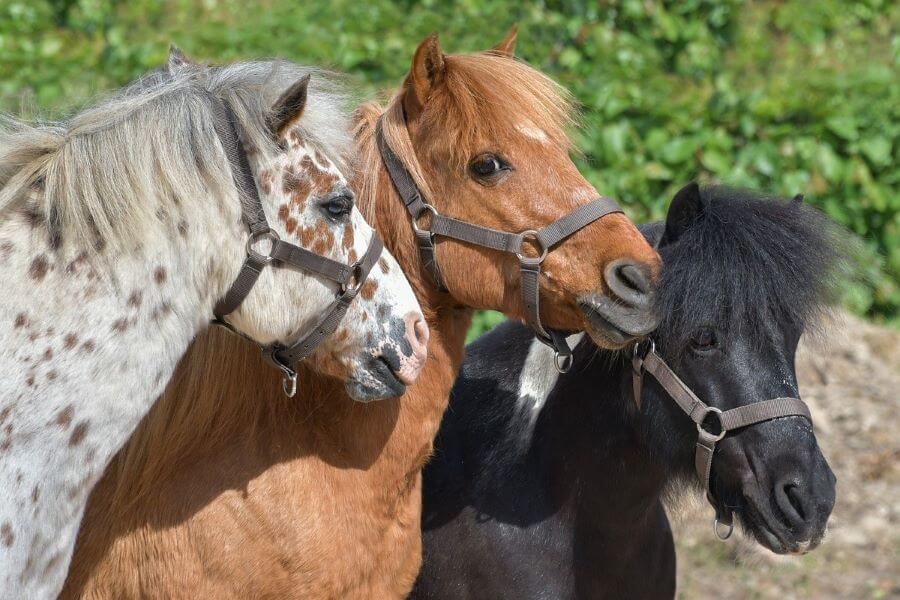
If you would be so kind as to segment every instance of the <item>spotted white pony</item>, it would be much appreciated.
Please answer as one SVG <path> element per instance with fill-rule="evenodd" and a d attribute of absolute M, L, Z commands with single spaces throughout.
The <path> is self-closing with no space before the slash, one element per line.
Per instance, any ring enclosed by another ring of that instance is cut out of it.
<path fill-rule="evenodd" d="M 5 118 L 0 129 L 0 276 L 3 281 L 0 330 L 0 596 L 19 598 L 55 597 L 63 583 L 88 495 L 114 453 L 122 446 L 163 389 L 192 339 L 211 322 L 214 307 L 238 276 L 249 235 L 229 161 L 216 130 L 211 102 L 218 97 L 233 111 L 268 220 L 280 238 L 348 265 L 363 255 L 373 233 L 354 206 L 354 197 L 342 175 L 351 147 L 341 94 L 326 74 L 315 73 L 309 87 L 303 80 L 311 71 L 285 62 L 249 62 L 220 67 L 195 66 L 175 51 L 167 68 L 151 74 L 104 102 L 61 124 L 28 124 Z M 344 380 L 351 395 L 360 401 L 396 396 L 416 377 L 424 359 L 427 329 L 412 291 L 393 258 L 385 251 L 338 330 L 312 356 L 316 369 Z M 228 321 L 234 329 L 261 344 L 289 342 L 316 321 L 336 297 L 337 285 L 310 273 L 278 267 L 264 269 L 256 285 Z"/>

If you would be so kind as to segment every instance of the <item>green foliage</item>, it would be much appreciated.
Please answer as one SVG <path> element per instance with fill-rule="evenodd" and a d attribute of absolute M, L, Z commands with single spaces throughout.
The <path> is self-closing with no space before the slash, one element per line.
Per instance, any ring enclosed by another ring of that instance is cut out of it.
<path fill-rule="evenodd" d="M 519 56 L 551 74 L 572 91 L 583 108 L 583 126 L 577 134 L 582 170 L 601 192 L 619 198 L 636 220 L 661 218 L 674 191 L 691 178 L 753 187 L 784 195 L 804 193 L 810 201 L 864 240 L 869 251 L 864 270 L 847 285 L 847 302 L 857 312 L 894 320 L 900 318 L 900 176 L 896 167 L 900 144 L 900 4 L 886 0 L 605 0 L 484 1 L 334 0 L 327 2 L 207 0 L 0 0 L 0 108 L 22 114 L 59 114 L 164 62 L 169 42 L 177 43 L 188 55 L 218 61 L 276 55 L 352 73 L 362 97 L 398 83 L 407 69 L 414 47 L 422 37 L 437 30 L 447 52 L 485 49 L 500 40 L 509 24 L 520 23 Z M 479 316 L 475 325 L 493 323 L 493 317 Z"/>

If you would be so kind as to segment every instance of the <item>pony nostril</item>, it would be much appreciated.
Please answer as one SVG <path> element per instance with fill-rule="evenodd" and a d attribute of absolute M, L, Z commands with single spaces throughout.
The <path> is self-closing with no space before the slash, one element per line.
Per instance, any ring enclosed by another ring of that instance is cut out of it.
<path fill-rule="evenodd" d="M 806 520 L 806 516 L 805 512 L 799 491 L 799 487 L 794 484 L 787 484 L 784 489 L 787 498 L 799 517 L 804 521 Z"/>
<path fill-rule="evenodd" d="M 641 269 L 634 265 L 624 265 L 618 268 L 617 274 L 622 282 L 633 290 L 639 293 L 648 293 L 650 290 L 649 280 Z"/>
<path fill-rule="evenodd" d="M 641 305 L 648 303 L 652 296 L 653 289 L 651 276 L 645 267 L 626 259 L 615 261 L 607 266 L 604 273 L 606 282 L 611 292 L 624 301 L 632 304 Z"/>
<path fill-rule="evenodd" d="M 777 483 L 775 491 L 776 503 L 784 517 L 785 523 L 790 529 L 801 528 L 805 526 L 808 519 L 807 509 L 804 495 L 799 485 L 792 480 Z"/>

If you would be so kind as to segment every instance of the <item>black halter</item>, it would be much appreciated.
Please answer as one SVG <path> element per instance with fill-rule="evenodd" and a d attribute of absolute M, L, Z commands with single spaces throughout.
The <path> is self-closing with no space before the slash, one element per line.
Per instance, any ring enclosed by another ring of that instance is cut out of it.
<path fill-rule="evenodd" d="M 714 530 L 717 537 L 722 540 L 728 539 L 733 531 L 733 513 L 731 508 L 718 501 L 709 487 L 712 462 L 717 444 L 731 431 L 777 418 L 797 416 L 806 418 L 812 424 L 810 411 L 805 403 L 798 398 L 777 398 L 760 401 L 724 411 L 706 404 L 685 384 L 655 351 L 655 344 L 651 338 L 649 344 L 635 344 L 632 365 L 633 397 L 639 412 L 641 408 L 642 376 L 644 372 L 650 373 L 656 379 L 678 406 L 696 425 L 698 433 L 695 456 L 695 470 L 710 503 L 716 511 Z M 717 432 L 708 431 L 705 424 L 713 414 L 718 422 Z M 720 523 L 727 527 L 726 533 L 720 535 L 719 528 Z"/>
<path fill-rule="evenodd" d="M 521 279 L 521 294 L 526 322 L 534 331 L 538 339 L 555 350 L 555 366 L 560 373 L 567 372 L 572 364 L 572 353 L 562 332 L 544 327 L 541 322 L 539 305 L 541 265 L 551 249 L 565 239 L 604 216 L 622 211 L 613 199 L 602 197 L 583 205 L 539 230 L 528 230 L 517 233 L 503 232 L 439 214 L 436 208 L 424 199 L 414 179 L 384 137 L 381 117 L 376 125 L 376 138 L 380 154 L 394 186 L 402 199 L 410 215 L 422 262 L 437 287 L 442 291 L 448 291 L 436 260 L 434 238 L 437 235 L 515 255 L 519 260 Z M 534 242 L 541 254 L 536 257 L 526 256 L 524 248 L 527 241 Z M 427 228 L 421 228 L 418 223 L 427 211 L 432 214 Z"/>
<path fill-rule="evenodd" d="M 283 390 L 290 398 L 296 393 L 297 377 L 295 365 L 311 355 L 318 345 L 334 332 L 380 256 L 383 248 L 382 242 L 374 231 L 364 256 L 352 265 L 337 262 L 280 239 L 276 232 L 269 227 L 245 150 L 238 135 L 236 118 L 230 107 L 220 99 L 213 98 L 214 125 L 230 164 L 235 184 L 242 199 L 242 218 L 251 232 L 246 245 L 246 258 L 236 279 L 226 294 L 214 307 L 214 323 L 247 338 L 223 320 L 225 316 L 237 309 L 250 292 L 264 267 L 271 264 L 278 267 L 292 267 L 319 275 L 339 284 L 339 292 L 332 303 L 325 309 L 323 316 L 309 332 L 298 335 L 293 343 L 284 345 L 277 342 L 260 347 L 265 357 L 284 374 Z M 261 254 L 254 249 L 254 244 L 266 238 L 271 244 L 268 254 Z"/>

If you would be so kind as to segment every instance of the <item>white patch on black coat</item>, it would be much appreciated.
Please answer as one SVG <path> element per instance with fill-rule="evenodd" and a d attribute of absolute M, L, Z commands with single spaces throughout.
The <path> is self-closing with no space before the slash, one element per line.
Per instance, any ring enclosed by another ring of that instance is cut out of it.
<path fill-rule="evenodd" d="M 535 338 L 531 342 L 529 350 L 519 376 L 518 394 L 516 404 L 516 414 L 512 421 L 518 448 L 523 451 L 529 447 L 536 423 L 546 400 L 558 381 L 559 375 L 555 362 L 555 350 Z M 583 338 L 583 332 L 568 336 L 567 342 L 571 348 L 575 348 Z"/>

